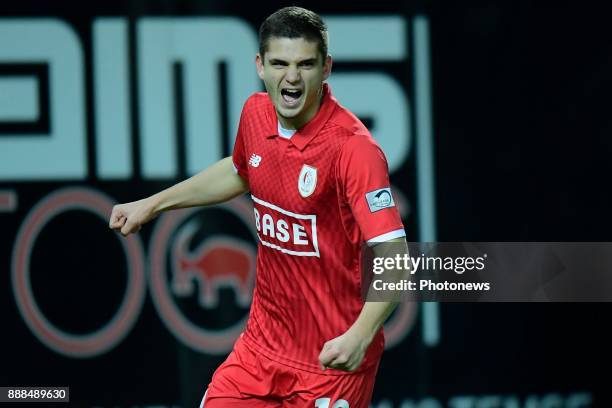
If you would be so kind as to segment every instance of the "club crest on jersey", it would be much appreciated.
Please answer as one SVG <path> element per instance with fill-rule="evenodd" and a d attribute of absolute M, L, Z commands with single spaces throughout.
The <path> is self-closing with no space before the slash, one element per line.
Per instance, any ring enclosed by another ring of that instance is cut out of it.
<path fill-rule="evenodd" d="M 317 179 L 317 168 L 304 164 L 299 175 L 298 182 L 298 189 L 301 196 L 305 198 L 311 195 L 314 191 L 316 187 Z"/>

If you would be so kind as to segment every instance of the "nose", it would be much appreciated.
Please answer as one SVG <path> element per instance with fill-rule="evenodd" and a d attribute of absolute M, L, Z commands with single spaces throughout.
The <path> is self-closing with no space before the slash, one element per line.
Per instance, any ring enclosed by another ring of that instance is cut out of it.
<path fill-rule="evenodd" d="M 300 78 L 300 72 L 298 68 L 296 66 L 290 65 L 288 68 L 286 75 L 286 81 L 292 84 L 299 82 Z"/>

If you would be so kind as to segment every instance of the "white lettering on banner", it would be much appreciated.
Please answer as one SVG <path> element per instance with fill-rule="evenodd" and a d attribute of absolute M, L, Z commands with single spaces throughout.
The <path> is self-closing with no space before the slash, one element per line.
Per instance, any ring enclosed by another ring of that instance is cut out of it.
<path fill-rule="evenodd" d="M 503 395 L 462 395 L 449 397 L 447 401 L 428 396 L 418 400 L 410 399 L 405 399 L 396 405 L 388 399 L 383 399 L 369 405 L 373 408 L 482 408 L 591 408 L 593 403 L 593 395 L 588 392 L 572 392 L 565 394 L 554 392 L 550 392 L 545 394 L 521 396 L 515 394 Z"/>
<path fill-rule="evenodd" d="M 92 24 L 93 85 L 95 136 L 96 177 L 102 179 L 127 180 L 134 176 L 134 170 L 146 179 L 173 178 L 178 176 L 176 122 L 184 119 L 186 172 L 192 175 L 224 156 L 219 96 L 220 90 L 218 64 L 226 61 L 230 136 L 232 146 L 242 105 L 249 95 L 261 87 L 252 64 L 252 57 L 257 49 L 257 34 L 247 22 L 233 17 L 216 17 L 172 18 L 144 17 L 136 20 L 137 78 L 129 78 L 129 20 L 123 17 L 96 18 Z M 49 67 L 49 113 L 51 129 L 48 135 L 4 135 L 0 140 L 0 180 L 81 180 L 87 176 L 85 97 L 85 66 L 81 41 L 67 23 L 57 19 L 0 19 L 0 63 L 46 63 Z M 372 119 L 372 132 L 386 154 L 391 172 L 398 170 L 411 151 L 411 107 L 401 84 L 386 73 L 355 73 L 337 72 L 329 79 L 336 96 L 358 115 Z M 344 16 L 325 17 L 335 39 L 334 55 L 335 61 L 404 61 L 408 56 L 406 41 L 406 20 L 399 16 L 366 17 Z M 184 118 L 175 117 L 173 65 L 179 63 L 182 69 Z M 140 153 L 141 169 L 133 169 L 132 144 L 132 121 L 138 122 L 141 134 Z M 137 98 L 138 118 L 132 117 L 131 98 Z M 138 81 L 138 95 L 130 95 L 129 90 L 132 81 Z M 22 106 L 31 107 L 33 95 L 24 95 Z M 5 81 L 23 81 L 17 76 L 10 76 Z"/>
<path fill-rule="evenodd" d="M 128 18 L 109 18 L 105 17 L 94 20 L 93 27 L 94 58 L 93 71 L 95 104 L 94 105 L 96 118 L 104 119 L 95 121 L 95 141 L 98 177 L 105 179 L 126 179 L 133 175 L 132 156 L 131 124 L 130 108 L 131 100 L 128 67 L 129 51 L 128 46 Z"/>
<path fill-rule="evenodd" d="M 176 61 L 183 65 L 184 111 L 187 173 L 193 174 L 212 164 L 225 155 L 222 146 L 221 108 L 219 103 L 220 83 L 217 64 L 227 61 L 228 114 L 231 135 L 235 135 L 243 103 L 249 95 L 258 90 L 260 83 L 253 65 L 253 57 L 257 50 L 257 38 L 252 28 L 245 21 L 230 17 L 165 18 L 147 17 L 139 20 L 137 25 L 141 141 L 143 149 L 142 174 L 148 178 L 177 176 L 175 123 L 182 118 L 175 118 L 175 101 L 172 93 L 173 75 L 172 66 Z"/>
<path fill-rule="evenodd" d="M 254 207 L 255 222 L 258 237 L 262 245 L 275 249 L 287 254 L 297 256 L 320 256 L 318 245 L 316 223 L 316 215 L 306 215 L 294 213 L 267 202 L 252 195 L 251 196 L 255 204 L 261 206 L 260 209 Z M 289 243 L 295 246 L 304 246 L 304 250 L 298 250 L 295 248 L 282 246 L 269 240 L 276 240 L 282 243 Z M 307 228 L 307 226 L 310 231 L 310 237 Z M 307 225 L 303 225 L 305 221 Z"/>
<path fill-rule="evenodd" d="M 329 82 L 336 97 L 349 109 L 359 117 L 367 117 L 372 119 L 372 125 L 369 129 L 385 153 L 391 173 L 399 169 L 409 155 L 412 147 L 411 106 L 402 86 L 392 76 L 379 72 L 335 72 L 330 77 Z M 406 20 L 400 16 L 324 16 L 332 38 L 332 54 L 335 62 L 374 61 L 404 61 L 408 56 L 407 41 L 408 37 Z"/>
<path fill-rule="evenodd" d="M 38 84 L 35 78 L 26 76 L 13 76 L 9 79 L 0 77 L 0 121 L 34 121 L 38 120 L 40 116 L 39 107 L 40 102 L 38 99 Z"/>
<path fill-rule="evenodd" d="M 83 53 L 77 36 L 70 26 L 58 19 L 16 19 L 0 19 L 0 64 L 47 64 L 48 68 L 50 110 L 49 114 L 50 128 L 48 134 L 3 134 L 0 140 L 0 180 L 43 180 L 62 179 L 83 180 L 87 175 L 85 124 L 84 71 Z M 23 82 L 23 77 L 14 77 L 15 82 Z M 23 101 L 24 108 L 28 105 L 27 101 Z M 10 77 L 4 81 L 10 81 Z"/>

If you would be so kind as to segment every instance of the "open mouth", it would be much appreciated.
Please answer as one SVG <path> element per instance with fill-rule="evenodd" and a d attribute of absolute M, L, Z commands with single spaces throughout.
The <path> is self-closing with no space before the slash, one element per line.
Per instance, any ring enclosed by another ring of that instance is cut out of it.
<path fill-rule="evenodd" d="M 296 106 L 299 101 L 302 95 L 302 91 L 300 90 L 283 88 L 281 91 L 281 95 L 284 102 L 289 106 Z"/>

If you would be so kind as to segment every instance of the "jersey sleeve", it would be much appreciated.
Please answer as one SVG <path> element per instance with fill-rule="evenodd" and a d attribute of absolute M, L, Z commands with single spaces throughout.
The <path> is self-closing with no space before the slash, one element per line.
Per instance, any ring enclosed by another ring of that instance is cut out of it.
<path fill-rule="evenodd" d="M 348 203 L 365 241 L 372 242 L 383 242 L 391 239 L 405 236 L 404 228 L 391 189 L 388 173 L 388 165 L 383 151 L 369 135 L 353 135 L 344 145 L 340 153 L 338 164 L 338 174 L 345 200 Z"/>
<path fill-rule="evenodd" d="M 246 121 L 248 105 L 248 100 L 244 106 L 241 115 L 232 156 L 233 166 L 236 173 L 248 182 L 248 173 L 247 166 L 246 149 L 245 145 L 246 141 L 246 130 L 247 128 Z"/>

